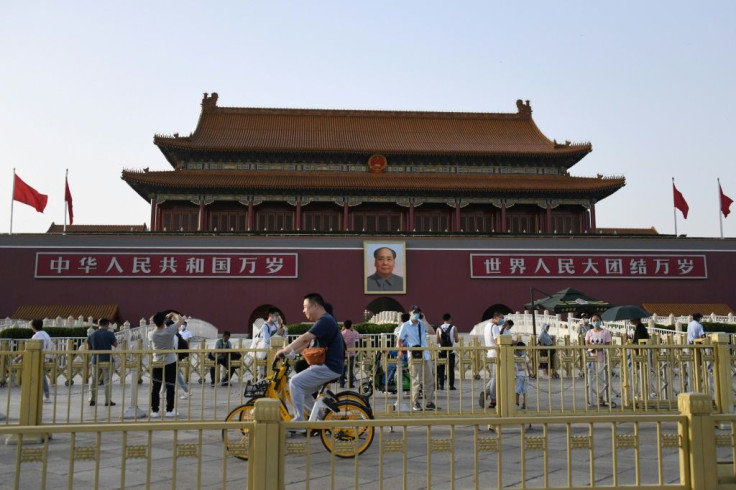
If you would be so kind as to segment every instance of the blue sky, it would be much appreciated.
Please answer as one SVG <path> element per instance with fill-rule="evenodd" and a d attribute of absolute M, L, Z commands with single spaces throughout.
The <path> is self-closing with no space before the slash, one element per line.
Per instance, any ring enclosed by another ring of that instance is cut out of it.
<path fill-rule="evenodd" d="M 141 224 L 150 220 L 150 206 L 119 178 L 124 168 L 171 169 L 152 141 L 154 134 L 190 133 L 196 126 L 203 92 L 219 92 L 219 106 L 498 112 L 516 112 L 515 100 L 530 99 L 536 124 L 549 139 L 592 142 L 593 151 L 571 170 L 577 176 L 625 175 L 628 185 L 597 205 L 597 224 L 602 227 L 654 227 L 661 233 L 674 234 L 671 177 L 691 207 L 687 221 L 678 213 L 678 233 L 692 236 L 720 237 L 716 178 L 720 177 L 724 192 L 736 200 L 733 136 L 736 107 L 736 3 L 727 1 L 698 2 L 489 2 L 337 2 L 9 2 L 0 19 L 0 41 L 4 47 L 0 111 L 0 192 L 10 197 L 13 167 L 28 184 L 50 196 L 44 215 L 16 202 L 13 233 L 44 233 L 52 222 L 63 223 L 64 170 L 68 168 L 77 224 Z M 736 236 L 736 204 L 732 215 L 723 220 L 724 237 Z M 9 232 L 10 198 L 0 216 L 0 234 Z"/>

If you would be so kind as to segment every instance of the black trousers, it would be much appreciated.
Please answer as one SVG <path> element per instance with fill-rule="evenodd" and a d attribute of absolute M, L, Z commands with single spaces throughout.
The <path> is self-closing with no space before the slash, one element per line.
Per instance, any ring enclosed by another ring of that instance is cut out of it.
<path fill-rule="evenodd" d="M 225 382 L 230 380 L 237 369 L 237 365 L 228 361 L 224 360 L 219 360 L 216 362 L 225 368 L 221 370 L 222 378 L 221 382 Z M 210 375 L 211 383 L 216 383 L 215 376 L 215 368 L 211 366 L 210 371 Z M 228 373 L 229 368 L 229 375 L 225 375 Z"/>
<path fill-rule="evenodd" d="M 449 387 L 453 388 L 455 384 L 455 355 L 453 352 L 449 352 L 448 366 L 447 366 L 449 373 Z M 445 363 L 441 361 L 437 362 L 437 372 L 438 384 L 440 387 L 444 387 L 446 378 L 445 373 Z M 448 357 L 448 351 L 440 351 L 439 354 L 439 358 L 444 359 Z"/>
<path fill-rule="evenodd" d="M 164 366 L 164 368 L 152 368 L 152 382 L 151 405 L 152 411 L 159 412 L 160 400 L 160 393 L 162 382 L 162 378 L 165 382 L 166 390 L 166 411 L 170 412 L 174 410 L 177 363 L 173 362 Z"/>

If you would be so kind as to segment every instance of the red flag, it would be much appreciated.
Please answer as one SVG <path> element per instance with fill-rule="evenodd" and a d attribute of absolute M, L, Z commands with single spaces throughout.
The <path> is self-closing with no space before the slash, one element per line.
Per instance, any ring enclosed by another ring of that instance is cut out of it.
<path fill-rule="evenodd" d="M 68 208 L 69 220 L 69 224 L 72 225 L 73 223 L 73 202 L 71 193 L 69 187 L 68 182 L 68 178 L 65 181 L 65 202 Z"/>
<path fill-rule="evenodd" d="M 678 191 L 673 181 L 673 184 L 674 206 L 682 212 L 684 218 L 686 219 L 689 211 L 689 207 L 685 199 L 682 194 Z"/>
<path fill-rule="evenodd" d="M 42 213 L 47 205 L 48 196 L 40 193 L 28 185 L 16 175 L 14 175 L 15 180 L 14 183 L 14 187 L 13 200 L 24 203 L 35 208 L 38 212 Z"/>
<path fill-rule="evenodd" d="M 733 202 L 733 200 L 724 194 L 721 187 L 719 182 L 720 200 L 721 211 L 726 218 L 730 213 L 730 207 Z"/>

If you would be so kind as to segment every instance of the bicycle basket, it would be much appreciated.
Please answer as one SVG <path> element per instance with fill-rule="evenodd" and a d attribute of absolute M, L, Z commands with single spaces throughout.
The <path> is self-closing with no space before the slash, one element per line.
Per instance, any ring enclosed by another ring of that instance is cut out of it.
<path fill-rule="evenodd" d="M 244 397 L 264 397 L 267 390 L 270 382 L 269 380 L 262 380 L 254 383 L 249 380 L 245 386 Z"/>

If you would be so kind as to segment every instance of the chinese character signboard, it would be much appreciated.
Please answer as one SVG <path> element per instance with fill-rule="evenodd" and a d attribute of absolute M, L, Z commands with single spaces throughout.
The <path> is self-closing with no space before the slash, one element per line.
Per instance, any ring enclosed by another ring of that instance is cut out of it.
<path fill-rule="evenodd" d="M 124 252 L 118 253 L 38 252 L 36 256 L 35 278 L 215 278 L 298 278 L 298 255 L 294 253 L 137 253 Z"/>
<path fill-rule="evenodd" d="M 584 279 L 588 278 L 661 279 L 703 279 L 708 278 L 705 255 L 659 255 L 585 254 L 550 255 L 544 254 L 501 254 L 470 254 L 471 278 L 569 278 Z"/>

